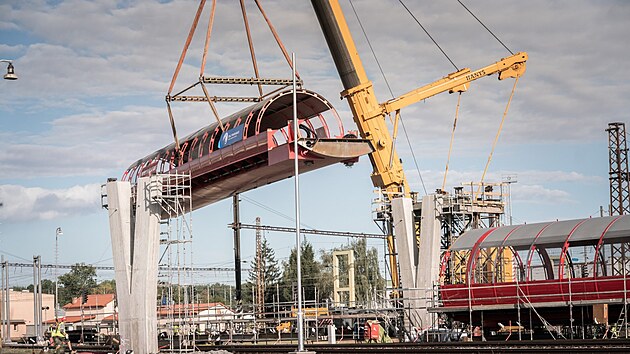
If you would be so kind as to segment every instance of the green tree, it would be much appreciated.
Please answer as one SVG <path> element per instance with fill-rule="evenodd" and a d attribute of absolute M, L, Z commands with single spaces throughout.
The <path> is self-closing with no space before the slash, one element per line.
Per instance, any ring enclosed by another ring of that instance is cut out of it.
<path fill-rule="evenodd" d="M 54 294 L 55 290 L 55 282 L 47 279 L 43 279 L 41 283 L 42 293 L 47 294 Z M 33 284 L 30 284 L 26 289 L 31 292 L 34 292 L 34 288 Z"/>
<path fill-rule="evenodd" d="M 59 276 L 59 302 L 61 306 L 71 302 L 74 297 L 79 297 L 83 291 L 87 291 L 89 293 L 93 293 L 93 289 L 97 287 L 96 276 L 96 270 L 93 266 L 77 263 L 71 267 L 70 272 Z"/>
<path fill-rule="evenodd" d="M 168 304 L 169 302 L 177 304 L 190 303 L 207 303 L 220 302 L 227 306 L 230 304 L 230 295 L 234 295 L 234 287 L 230 285 L 218 283 L 206 285 L 197 285 L 193 288 L 189 286 L 182 286 L 174 284 L 170 285 L 167 283 L 160 283 L 158 286 L 157 300 L 159 304 Z"/>
<path fill-rule="evenodd" d="M 265 303 L 268 304 L 273 303 L 276 292 L 276 286 L 279 282 L 282 276 L 281 272 L 278 266 L 278 262 L 275 257 L 275 251 L 270 246 L 265 237 L 263 239 L 261 245 L 261 254 L 256 256 L 249 272 L 248 287 L 251 293 L 251 287 L 255 288 L 257 281 L 257 275 L 262 272 L 264 281 L 263 283 Z M 258 259 L 259 255 L 262 269 L 259 273 L 258 264 Z"/>
<path fill-rule="evenodd" d="M 105 280 L 99 283 L 95 289 L 93 291 L 94 293 L 99 294 L 116 294 L 116 284 L 115 280 L 111 279 L 113 280 Z"/>
<path fill-rule="evenodd" d="M 322 265 L 315 259 L 315 253 L 311 244 L 304 240 L 301 246 L 301 273 L 303 293 L 303 301 L 315 301 L 316 291 L 319 292 L 318 288 Z M 297 298 L 297 255 L 296 248 L 293 248 L 288 261 L 283 262 L 284 271 L 282 277 L 281 301 L 290 302 Z"/>
<path fill-rule="evenodd" d="M 333 275 L 332 273 L 332 255 L 334 251 L 338 251 L 353 250 L 355 259 L 354 263 L 355 283 L 355 291 L 356 301 L 364 303 L 373 299 L 375 290 L 379 291 L 384 289 L 386 282 L 379 270 L 379 264 L 378 251 L 374 248 L 368 248 L 366 239 L 359 239 L 354 241 L 347 247 L 336 248 L 331 251 L 323 251 L 321 256 L 323 264 L 327 264 L 331 265 L 322 270 L 322 278 L 321 282 L 322 296 L 332 297 L 333 288 L 332 283 Z M 343 283 L 348 281 L 345 261 L 342 257 L 340 260 L 340 282 Z"/>
<path fill-rule="evenodd" d="M 195 289 L 195 298 L 198 303 L 209 303 L 218 302 L 222 303 L 227 306 L 230 304 L 230 296 L 234 296 L 234 286 L 226 284 L 218 283 L 203 285 L 197 285 Z"/>

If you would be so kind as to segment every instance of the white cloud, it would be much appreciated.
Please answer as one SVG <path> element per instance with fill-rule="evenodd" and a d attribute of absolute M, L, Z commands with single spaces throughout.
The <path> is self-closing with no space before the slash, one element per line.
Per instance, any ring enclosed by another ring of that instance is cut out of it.
<path fill-rule="evenodd" d="M 574 204 L 576 201 L 575 197 L 568 192 L 562 190 L 545 187 L 541 185 L 520 185 L 516 184 L 512 186 L 512 203 L 519 203 L 548 204 L 559 206 L 569 204 Z"/>
<path fill-rule="evenodd" d="M 0 143 L 0 178 L 8 179 L 18 175 L 23 175 L 28 169 L 28 178 L 34 178 L 56 176 L 101 176 L 114 174 L 118 176 L 133 162 L 173 142 L 166 108 L 130 106 L 121 111 L 95 112 L 72 115 L 57 119 L 50 123 L 50 129 L 36 134 L 28 133 L 5 134 Z M 185 105 L 173 108 L 178 134 L 181 137 L 213 121 L 209 108 L 202 106 Z"/>
<path fill-rule="evenodd" d="M 0 200 L 4 204 L 0 209 L 0 220 L 11 221 L 47 220 L 72 215 L 80 215 L 98 212 L 100 208 L 100 184 L 79 185 L 64 189 L 56 189 L 48 190 L 43 188 L 33 187 L 26 187 L 15 185 L 0 185 Z"/>
<path fill-rule="evenodd" d="M 171 135 L 163 99 L 197 6 L 198 1 L 138 2 L 69 0 L 57 3 L 12 0 L 0 5 L 0 28 L 18 34 L 20 44 L 0 44 L 0 55 L 14 58 L 19 77 L 0 97 L 0 124 L 0 179 L 8 180 L 27 171 L 29 179 L 53 176 L 96 176 L 119 175 L 128 164 L 171 142 Z M 571 1 L 571 12 L 563 2 L 531 1 L 524 3 L 501 3 L 498 16 L 496 1 L 485 0 L 467 4 L 513 50 L 530 52 L 527 72 L 520 81 L 497 148 L 572 141 L 578 144 L 602 139 L 607 121 L 627 121 L 626 93 L 630 87 L 630 73 L 624 70 L 630 47 L 622 45 L 630 28 L 630 4 L 622 2 Z M 396 1 L 354 0 L 354 4 L 396 95 L 433 81 L 455 70 Z M 339 109 L 347 129 L 353 129 L 347 104 L 338 100 L 341 84 L 310 3 L 279 0 L 262 3 L 289 51 L 298 53 L 298 69 L 309 88 L 321 93 Z M 455 2 L 407 2 L 409 7 L 460 67 L 480 68 L 509 54 Z M 512 81 L 498 82 L 495 78 L 477 80 L 463 96 L 453 156 L 478 158 L 478 165 L 483 167 L 512 86 Z M 421 168 L 429 191 L 440 186 L 457 96 L 441 95 L 403 110 L 405 125 Z M 238 3 L 219 1 L 206 72 L 211 75 L 253 75 Z M 526 160 L 519 174 L 519 187 L 529 186 L 526 194 L 573 199 L 549 185 L 566 182 L 589 185 L 606 181 L 585 170 L 530 169 Z M 247 3 L 262 76 L 289 77 L 288 68 L 256 7 Z M 381 101 L 391 98 L 348 2 L 341 2 L 368 74 Z M 197 80 L 208 12 L 208 4 L 178 81 L 177 90 Z M 214 120 L 205 105 L 177 105 L 175 117 L 180 137 Z M 450 172 L 449 184 L 478 180 L 482 173 L 466 166 Z M 401 131 L 398 149 L 410 176 L 417 176 Z M 231 94 L 242 90 L 225 87 L 210 87 L 211 93 Z M 234 106 L 219 105 L 222 115 L 232 112 Z M 501 172 L 493 172 L 485 179 L 500 180 Z M 544 162 L 546 156 L 531 157 Z M 507 169 L 495 164 L 496 170 Z"/>
<path fill-rule="evenodd" d="M 574 171 L 547 171 L 528 170 L 524 171 L 518 172 L 518 180 L 526 183 L 527 184 L 554 183 L 563 183 L 567 182 L 591 184 L 604 182 L 600 176 L 587 175 Z"/>

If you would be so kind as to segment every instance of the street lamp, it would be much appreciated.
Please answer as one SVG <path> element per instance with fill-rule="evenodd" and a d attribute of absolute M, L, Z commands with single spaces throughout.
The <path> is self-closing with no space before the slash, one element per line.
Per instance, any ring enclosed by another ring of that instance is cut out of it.
<path fill-rule="evenodd" d="M 11 60 L 2 59 L 0 62 L 8 63 L 7 72 L 8 73 L 4 75 L 4 79 L 7 80 L 17 80 L 18 78 L 16 74 L 15 75 L 14 67 Z"/>
<path fill-rule="evenodd" d="M 503 182 L 505 184 L 507 184 L 508 188 L 508 207 L 509 225 L 512 225 L 513 221 L 512 216 L 512 211 L 511 190 L 511 184 L 519 182 L 518 181 L 518 176 L 515 174 L 511 175 L 506 175 L 502 176 Z"/>
<path fill-rule="evenodd" d="M 296 60 L 295 53 L 292 53 L 292 57 L 293 97 L 293 133 L 294 155 L 294 183 L 295 198 L 296 246 L 297 287 L 297 302 L 298 308 L 297 317 L 298 347 L 295 353 L 306 352 L 304 346 L 304 341 L 303 324 L 304 326 L 302 303 L 302 289 L 301 266 L 301 246 L 300 223 L 300 210 L 299 187 L 298 149 L 298 130 L 299 128 L 297 110 Z"/>
<path fill-rule="evenodd" d="M 58 247 L 58 240 L 59 236 L 63 235 L 63 233 L 61 227 L 57 227 L 55 237 L 55 312 L 54 310 L 55 316 L 56 321 L 58 317 L 59 308 L 58 289 L 58 260 L 59 256 Z"/>

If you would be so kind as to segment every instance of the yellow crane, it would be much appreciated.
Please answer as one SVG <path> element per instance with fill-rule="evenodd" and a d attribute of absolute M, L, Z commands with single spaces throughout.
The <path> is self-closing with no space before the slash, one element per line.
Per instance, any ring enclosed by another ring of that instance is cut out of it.
<path fill-rule="evenodd" d="M 499 80 L 519 77 L 525 72 L 528 55 L 524 52 L 520 52 L 477 70 L 463 69 L 447 75 L 441 79 L 380 104 L 374 92 L 374 88 L 365 71 L 338 0 L 311 0 L 344 88 L 341 94 L 347 100 L 362 138 L 370 140 L 375 149 L 369 156 L 373 169 L 371 177 L 374 186 L 384 191 L 386 198 L 410 197 L 411 193 L 402 165 L 395 150 L 394 139 L 397 133 L 400 110 L 407 106 L 443 92 L 463 92 L 467 90 L 470 82 L 497 73 Z M 387 238 L 392 285 L 395 290 L 399 287 L 399 281 L 393 236 L 388 234 Z M 386 116 L 395 114 L 394 120 L 393 135 L 389 130 L 386 123 Z"/>

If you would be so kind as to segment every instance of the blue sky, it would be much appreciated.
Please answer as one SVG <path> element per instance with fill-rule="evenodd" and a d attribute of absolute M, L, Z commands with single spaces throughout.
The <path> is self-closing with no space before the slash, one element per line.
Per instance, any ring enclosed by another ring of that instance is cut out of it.
<path fill-rule="evenodd" d="M 13 59 L 19 81 L 0 81 L 0 202 L 0 254 L 10 261 L 25 262 L 40 254 L 44 263 L 53 263 L 55 228 L 64 228 L 60 244 L 60 264 L 82 262 L 111 266 L 111 249 L 106 212 L 100 208 L 100 186 L 110 177 L 120 177 L 126 166 L 172 141 L 164 97 L 197 6 L 197 1 L 6 1 L 0 4 L 0 59 Z M 608 201 L 607 122 L 628 121 L 627 94 L 629 86 L 627 34 L 630 30 L 630 4 L 622 1 L 542 1 L 510 2 L 486 0 L 466 3 L 512 51 L 527 51 L 530 57 L 526 74 L 520 80 L 486 180 L 499 181 L 506 173 L 519 175 L 512 189 L 514 220 L 520 223 L 594 216 Z M 455 70 L 397 1 L 353 0 L 354 5 L 396 96 L 437 79 Z M 302 221 L 307 228 L 378 233 L 371 216 L 373 193 L 368 158 L 353 167 L 333 166 L 301 176 Z M 347 130 L 355 129 L 346 102 L 338 100 L 342 88 L 309 1 L 278 0 L 261 2 L 289 51 L 295 52 L 305 87 L 323 94 L 336 106 Z M 462 99 L 447 188 L 480 178 L 513 83 L 492 77 L 476 81 Z M 479 68 L 509 55 L 456 1 L 405 2 L 459 67 Z M 403 117 L 412 148 L 428 192 L 441 186 L 457 96 L 441 95 L 403 110 Z M 206 75 L 249 76 L 253 75 L 237 1 L 219 1 Z M 193 213 L 195 266 L 232 267 L 231 201 L 227 200 Z M 251 224 L 258 215 L 266 225 L 293 226 L 293 180 L 287 180 L 243 194 L 242 221 Z M 253 3 L 246 2 L 262 77 L 290 77 L 290 72 Z M 383 101 L 391 98 L 348 1 L 341 3 L 378 97 Z M 212 122 L 213 116 L 205 105 L 176 105 L 175 117 L 180 137 Z M 180 88 L 197 80 L 203 45 L 203 31 L 198 31 L 177 83 Z M 413 190 L 423 191 L 407 141 L 401 136 L 397 146 Z M 291 234 L 267 233 L 279 259 L 286 259 L 294 240 Z M 349 242 L 345 239 L 308 236 L 308 240 L 322 250 Z M 254 232 L 243 231 L 242 258 L 254 259 Z M 231 274 L 204 274 L 208 281 L 230 281 Z M 30 271 L 16 272 L 14 281 L 30 282 Z M 218 105 L 222 116 L 237 110 L 238 106 Z M 199 28 L 205 28 L 209 10 L 208 4 Z M 381 250 L 382 244 L 373 240 L 369 243 Z"/>

